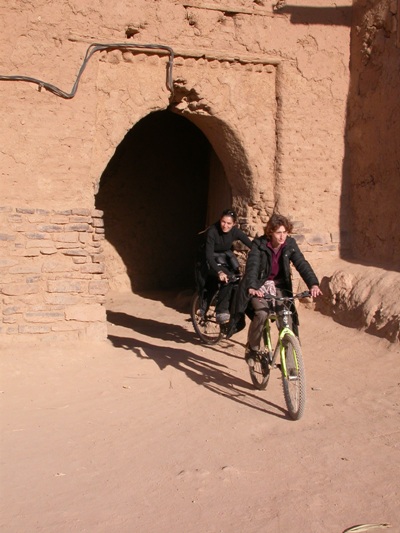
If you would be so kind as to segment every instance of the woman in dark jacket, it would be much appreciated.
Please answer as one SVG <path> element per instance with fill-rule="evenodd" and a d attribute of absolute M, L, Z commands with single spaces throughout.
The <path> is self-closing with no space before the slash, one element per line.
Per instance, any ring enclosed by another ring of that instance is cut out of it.
<path fill-rule="evenodd" d="M 254 239 L 251 250 L 248 256 L 244 278 L 240 284 L 236 308 L 235 321 L 241 321 L 247 308 L 248 315 L 253 317 L 249 329 L 245 357 L 250 366 L 254 361 L 254 355 L 260 349 L 260 345 L 264 323 L 269 311 L 270 302 L 262 297 L 269 293 L 279 296 L 291 296 L 293 292 L 290 268 L 290 262 L 294 265 L 310 291 L 311 295 L 315 297 L 322 294 L 319 286 L 319 282 L 312 268 L 300 250 L 294 238 L 287 236 L 292 230 L 292 225 L 286 217 L 278 214 L 273 214 L 267 224 L 264 236 Z M 298 319 L 294 308 L 293 327 L 297 334 Z"/>
<path fill-rule="evenodd" d="M 206 232 L 206 236 L 205 245 L 198 263 L 197 281 L 198 289 L 204 301 L 204 307 L 206 308 L 219 283 L 220 287 L 216 307 L 216 318 L 219 323 L 228 323 L 230 318 L 229 309 L 232 286 L 229 282 L 231 275 L 239 273 L 239 264 L 232 250 L 233 243 L 238 240 L 250 249 L 252 242 L 246 234 L 236 226 L 237 215 L 232 209 L 227 209 L 222 212 L 220 219 L 209 227 Z"/>

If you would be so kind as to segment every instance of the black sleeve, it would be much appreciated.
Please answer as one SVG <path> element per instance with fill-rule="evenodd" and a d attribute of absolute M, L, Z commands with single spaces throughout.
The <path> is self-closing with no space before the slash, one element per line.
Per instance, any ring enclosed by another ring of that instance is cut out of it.
<path fill-rule="evenodd" d="M 246 289 L 252 288 L 257 289 L 259 288 L 259 272 L 261 260 L 261 256 L 262 252 L 259 246 L 259 242 L 256 238 L 252 243 L 250 251 L 247 258 L 245 273 L 245 281 Z"/>
<path fill-rule="evenodd" d="M 251 248 L 252 244 L 252 242 L 250 238 L 240 229 L 238 228 L 234 228 L 236 229 L 235 236 L 234 235 L 235 240 L 240 240 L 243 244 L 249 248 Z"/>
<path fill-rule="evenodd" d="M 207 232 L 205 250 L 206 259 L 209 265 L 209 267 L 217 273 L 221 270 L 221 268 L 214 259 L 215 243 L 218 236 L 216 228 L 212 225 Z"/>

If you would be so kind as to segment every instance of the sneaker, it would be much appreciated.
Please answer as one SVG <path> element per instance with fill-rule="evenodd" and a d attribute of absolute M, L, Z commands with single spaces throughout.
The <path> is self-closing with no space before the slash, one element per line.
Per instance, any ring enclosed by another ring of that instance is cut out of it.
<path fill-rule="evenodd" d="M 230 314 L 226 312 L 222 312 L 224 313 L 217 313 L 216 316 L 216 320 L 218 324 L 224 324 L 229 322 L 230 318 Z"/>

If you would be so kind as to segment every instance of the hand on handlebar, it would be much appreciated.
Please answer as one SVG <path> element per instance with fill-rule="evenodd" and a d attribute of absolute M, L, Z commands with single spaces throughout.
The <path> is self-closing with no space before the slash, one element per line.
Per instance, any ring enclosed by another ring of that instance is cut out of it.
<path fill-rule="evenodd" d="M 229 279 L 228 275 L 222 271 L 221 270 L 218 274 L 218 279 L 219 277 L 220 282 L 227 283 L 228 283 Z"/>
<path fill-rule="evenodd" d="M 318 285 L 315 285 L 310 288 L 310 293 L 312 297 L 316 297 L 321 295 L 323 294 Z"/>
<path fill-rule="evenodd" d="M 264 294 L 261 290 L 250 288 L 248 290 L 249 295 L 252 296 L 256 296 L 260 298 L 262 298 Z"/>

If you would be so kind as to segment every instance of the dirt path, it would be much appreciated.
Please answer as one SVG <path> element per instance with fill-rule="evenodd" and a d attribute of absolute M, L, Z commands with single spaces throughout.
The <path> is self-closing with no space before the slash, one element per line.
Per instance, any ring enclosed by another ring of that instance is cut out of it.
<path fill-rule="evenodd" d="M 400 531 L 400 347 L 340 325 L 317 313 L 301 308 L 301 335 L 305 356 L 308 394 L 305 417 L 296 423 L 287 418 L 279 374 L 272 374 L 267 391 L 259 392 L 252 388 L 243 358 L 245 331 L 213 348 L 197 344 L 187 316 L 158 301 L 133 295 L 120 295 L 110 299 L 110 342 L 101 344 L 50 347 L 46 344 L 2 346 L 1 367 L 2 436 L 1 441 L 1 531 L 7 533 L 135 532 L 142 533 L 341 533 L 351 526 L 364 523 L 391 523 L 393 533 Z"/>

